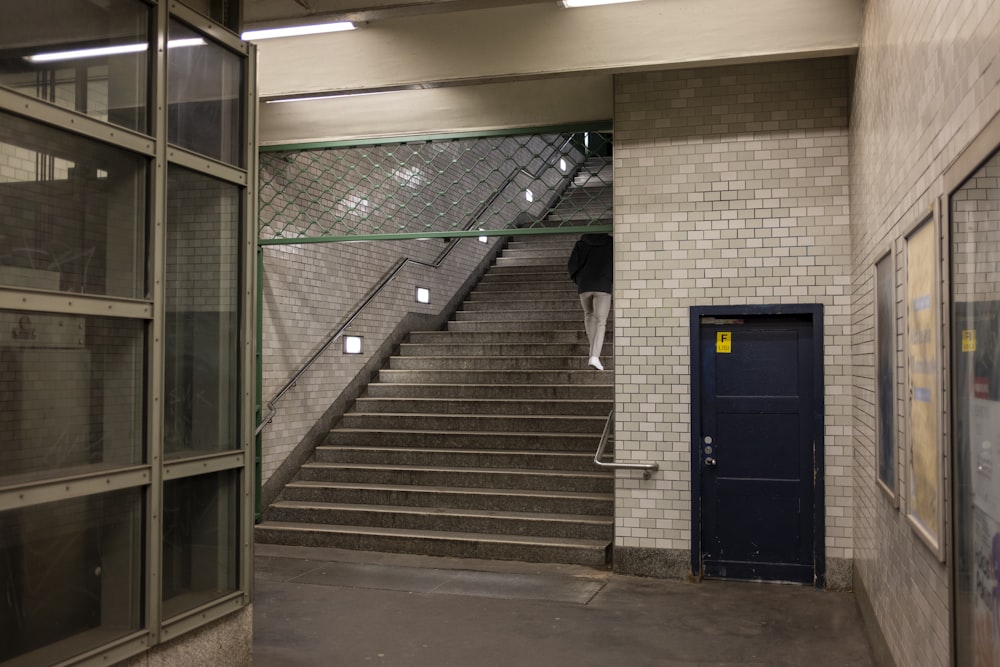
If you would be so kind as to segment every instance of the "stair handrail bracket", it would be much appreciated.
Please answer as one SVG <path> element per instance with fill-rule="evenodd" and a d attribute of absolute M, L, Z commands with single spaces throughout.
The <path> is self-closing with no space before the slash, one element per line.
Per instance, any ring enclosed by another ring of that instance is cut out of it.
<path fill-rule="evenodd" d="M 612 409 L 607 418 L 594 459 L 594 462 L 598 467 L 610 469 L 632 469 L 643 470 L 643 479 L 650 479 L 653 472 L 658 470 L 659 466 L 657 462 L 647 463 L 628 463 L 606 462 L 601 460 L 604 455 L 605 449 L 610 437 L 614 422 L 615 411 Z"/>

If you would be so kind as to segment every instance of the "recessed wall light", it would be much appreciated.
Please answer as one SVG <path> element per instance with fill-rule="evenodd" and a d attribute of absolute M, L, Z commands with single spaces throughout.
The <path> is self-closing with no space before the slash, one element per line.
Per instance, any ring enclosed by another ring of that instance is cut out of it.
<path fill-rule="evenodd" d="M 363 337 L 357 336 L 345 336 L 344 339 L 343 350 L 344 354 L 361 354 L 363 349 Z"/>
<path fill-rule="evenodd" d="M 241 38 L 245 41 L 256 41 L 266 39 L 297 36 L 354 30 L 356 27 L 353 22 L 345 21 L 328 23 L 252 30 L 246 31 L 241 34 Z"/>
<path fill-rule="evenodd" d="M 415 298 L 416 302 L 426 304 L 430 303 L 430 294 L 429 289 L 421 287 L 416 287 Z"/>
<path fill-rule="evenodd" d="M 526 189 L 525 193 L 525 197 L 528 202 L 533 202 L 534 198 L 533 193 L 531 189 Z"/>

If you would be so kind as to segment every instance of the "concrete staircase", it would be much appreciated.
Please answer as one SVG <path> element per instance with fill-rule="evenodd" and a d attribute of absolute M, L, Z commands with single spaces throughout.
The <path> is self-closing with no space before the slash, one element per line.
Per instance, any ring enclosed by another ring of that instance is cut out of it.
<path fill-rule="evenodd" d="M 607 416 L 613 406 L 613 345 L 605 345 L 605 372 L 586 367 L 587 345 L 577 293 L 566 273 L 566 262 L 576 235 L 522 237 L 511 242 L 443 331 L 413 332 L 388 363 L 266 513 L 255 534 L 258 542 L 476 558 L 605 565 L 613 538 L 613 474 L 595 467 L 592 460 Z"/>

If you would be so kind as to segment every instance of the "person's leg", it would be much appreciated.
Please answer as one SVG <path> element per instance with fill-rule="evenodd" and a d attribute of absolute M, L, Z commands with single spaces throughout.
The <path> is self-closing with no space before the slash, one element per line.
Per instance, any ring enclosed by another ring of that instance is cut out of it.
<path fill-rule="evenodd" d="M 588 341 L 588 350 L 592 348 L 594 339 L 593 337 L 596 320 L 594 316 L 594 298 L 597 293 L 593 292 L 584 292 L 579 295 L 584 314 L 584 323 Z"/>
<path fill-rule="evenodd" d="M 590 357 L 599 359 L 602 351 L 605 336 L 607 319 L 610 312 L 612 300 L 611 294 L 601 292 L 593 293 L 593 297 L 591 301 L 592 307 L 591 316 L 593 320 L 593 329 L 590 335 Z"/>

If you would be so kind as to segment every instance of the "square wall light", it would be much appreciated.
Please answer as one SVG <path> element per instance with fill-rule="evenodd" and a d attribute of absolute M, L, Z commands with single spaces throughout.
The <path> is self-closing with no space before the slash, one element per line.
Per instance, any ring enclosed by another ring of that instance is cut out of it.
<path fill-rule="evenodd" d="M 416 302 L 424 304 L 428 304 L 430 301 L 430 294 L 429 289 L 421 287 L 416 287 L 415 298 Z"/>
<path fill-rule="evenodd" d="M 343 350 L 344 354 L 361 354 L 363 349 L 363 337 L 357 336 L 345 336 L 344 339 Z"/>

